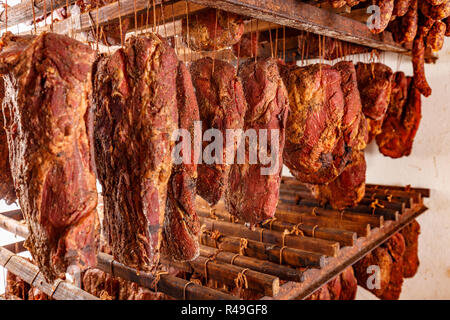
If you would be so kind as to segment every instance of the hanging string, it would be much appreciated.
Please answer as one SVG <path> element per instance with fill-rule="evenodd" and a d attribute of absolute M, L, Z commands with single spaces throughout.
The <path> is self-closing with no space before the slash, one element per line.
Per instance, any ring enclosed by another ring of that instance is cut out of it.
<path fill-rule="evenodd" d="M 96 9 L 96 50 L 98 53 L 99 49 L 99 40 L 100 36 L 99 31 L 99 3 L 97 0 Z"/>
<path fill-rule="evenodd" d="M 218 15 L 218 11 L 216 8 L 215 17 L 215 21 L 214 34 L 213 51 L 213 57 L 212 70 L 212 74 L 214 74 L 215 65 L 216 51 L 216 35 L 217 31 Z"/>
<path fill-rule="evenodd" d="M 171 5 L 172 15 L 172 20 L 174 32 L 174 43 L 175 53 L 176 51 L 178 55 L 177 48 L 177 35 L 175 19 L 174 8 L 174 4 L 172 1 Z"/>
<path fill-rule="evenodd" d="M 5 0 L 5 6 L 4 4 L 5 10 L 5 32 L 9 31 L 8 30 L 8 14 L 7 10 L 8 6 L 7 4 L 7 0 Z"/>
<path fill-rule="evenodd" d="M 149 19 L 149 12 L 150 4 L 150 0 L 148 0 L 147 3 L 146 18 L 146 29 L 148 33 Z"/>
<path fill-rule="evenodd" d="M 185 57 L 184 57 L 187 62 L 187 60 L 186 55 L 187 57 L 188 52 L 190 49 L 190 44 L 189 27 L 189 11 L 188 2 L 186 1 L 185 0 L 186 18 L 186 27 L 187 33 L 186 35 L 187 39 L 186 44 L 187 42 L 187 52 L 185 49 Z"/>
<path fill-rule="evenodd" d="M 153 0 L 153 31 L 155 34 L 156 30 L 156 7 L 155 0 Z"/>
<path fill-rule="evenodd" d="M 119 21 L 119 27 L 121 42 L 121 47 L 123 47 L 124 43 L 122 28 L 121 13 L 121 11 L 120 0 L 117 1 L 118 5 Z M 105 37 L 106 39 L 106 36 Z"/>
<path fill-rule="evenodd" d="M 259 51 L 259 21 L 260 20 L 256 19 L 256 40 L 255 57 L 255 64 L 257 61 L 257 59 Z"/>
<path fill-rule="evenodd" d="M 135 26 L 135 34 L 137 37 L 138 24 L 137 19 L 137 15 L 136 0 L 134 0 L 134 10 Z M 98 6 L 97 4 L 97 9 L 98 7 Z M 97 3 L 98 4 L 98 0 Z"/>
<path fill-rule="evenodd" d="M 271 55 L 272 59 L 274 57 L 273 50 L 272 38 L 271 27 L 270 29 L 271 23 L 269 23 L 269 37 L 270 41 Z"/>
<path fill-rule="evenodd" d="M 164 6 L 163 4 L 164 0 L 162 0 L 160 5 L 161 9 L 161 13 L 164 29 L 165 36 L 167 39 L 167 31 L 165 19 Z"/>
<path fill-rule="evenodd" d="M 52 33 L 53 31 L 53 0 L 51 0 L 51 26 L 50 26 Z"/>
<path fill-rule="evenodd" d="M 48 1 L 44 0 L 44 25 L 47 26 L 47 20 L 46 22 L 47 18 L 46 20 L 47 16 L 47 8 L 46 6 L 47 2 Z"/>
<path fill-rule="evenodd" d="M 280 28 L 276 27 L 275 40 L 275 58 L 278 58 L 278 29 Z"/>
<path fill-rule="evenodd" d="M 283 61 L 285 62 L 286 58 L 286 54 L 285 56 L 286 50 L 286 40 L 285 27 L 283 24 Z"/>
<path fill-rule="evenodd" d="M 37 33 L 36 20 L 35 11 L 34 4 L 34 0 L 29 1 L 31 2 L 32 11 L 33 19 L 34 32 L 35 34 Z"/>

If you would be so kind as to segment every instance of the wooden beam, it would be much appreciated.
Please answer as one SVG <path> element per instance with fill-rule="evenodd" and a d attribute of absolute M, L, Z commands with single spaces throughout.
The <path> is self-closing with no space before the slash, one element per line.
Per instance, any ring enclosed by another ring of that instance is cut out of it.
<path fill-rule="evenodd" d="M 66 281 L 57 280 L 53 283 L 48 283 L 39 271 L 38 267 L 34 265 L 24 258 L 16 255 L 10 251 L 0 246 L 0 264 L 14 274 L 24 280 L 24 281 L 37 288 L 46 294 L 57 300 L 98 300 L 98 298 L 86 292 Z"/>
<path fill-rule="evenodd" d="M 372 34 L 365 24 L 311 5 L 297 0 L 274 0 L 270 1 L 258 0 L 188 0 L 189 2 L 224 10 L 266 21 L 335 38 L 345 41 L 364 45 L 382 50 L 397 52 L 406 52 L 407 50 L 393 41 L 390 32 L 385 32 L 381 34 Z"/>
<path fill-rule="evenodd" d="M 32 22 L 33 20 L 33 0 L 25 0 L 20 3 L 14 6 L 8 8 L 8 28 L 15 25 L 29 21 Z M 34 9 L 36 18 L 44 14 L 44 8 L 45 6 L 47 14 L 51 13 L 52 3 L 53 2 L 53 10 L 66 6 L 67 2 L 71 5 L 75 2 L 75 0 L 34 0 Z M 0 21 L 0 29 L 5 29 L 5 19 L 2 13 Z"/>

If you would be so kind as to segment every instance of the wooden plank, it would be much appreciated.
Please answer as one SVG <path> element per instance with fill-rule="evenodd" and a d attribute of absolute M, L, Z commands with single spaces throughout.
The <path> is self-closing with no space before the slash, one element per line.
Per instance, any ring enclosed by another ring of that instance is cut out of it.
<path fill-rule="evenodd" d="M 212 7 L 244 15 L 278 24 L 327 36 L 350 42 L 364 45 L 378 49 L 402 53 L 408 50 L 393 41 L 390 32 L 385 32 L 382 34 L 372 34 L 365 24 L 351 19 L 308 4 L 297 0 L 274 0 L 270 1 L 258 0 L 187 0 L 190 2 Z"/>
<path fill-rule="evenodd" d="M 29 21 L 32 22 L 33 18 L 32 0 L 25 0 L 18 4 L 8 8 L 8 28 L 17 24 L 22 23 Z M 44 14 L 44 8 L 45 6 L 47 14 L 51 13 L 52 1 L 54 10 L 66 6 L 67 1 L 70 5 L 76 2 L 75 0 L 34 0 L 34 9 L 36 18 Z M 2 17 L 0 20 L 0 29 L 5 29 L 5 19 L 2 13 Z"/>
<path fill-rule="evenodd" d="M 157 290 L 177 299 L 204 300 L 209 300 L 213 299 L 218 300 L 236 300 L 237 298 L 231 295 L 206 287 L 194 283 L 187 285 L 189 281 L 167 274 L 161 274 L 157 285 L 155 282 L 156 276 L 150 273 L 140 272 L 134 269 L 124 265 L 114 260 L 112 256 L 104 253 L 99 253 L 97 258 L 98 262 L 97 268 L 103 271 L 126 280 L 134 282 L 142 286 L 153 290 L 157 289 Z"/>
<path fill-rule="evenodd" d="M 46 294 L 57 300 L 99 300 L 98 298 L 86 292 L 66 281 L 57 280 L 53 283 L 48 283 L 39 271 L 39 268 L 24 258 L 16 255 L 10 251 L 0 246 L 0 264 L 14 274 L 24 280 L 24 281 L 37 288 Z"/>

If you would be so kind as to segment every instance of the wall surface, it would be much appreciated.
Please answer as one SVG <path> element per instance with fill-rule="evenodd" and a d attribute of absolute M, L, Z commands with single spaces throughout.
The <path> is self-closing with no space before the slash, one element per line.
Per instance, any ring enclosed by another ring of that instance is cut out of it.
<path fill-rule="evenodd" d="M 367 182 L 374 183 L 400 185 L 410 184 L 417 187 L 431 188 L 431 198 L 425 202 L 430 209 L 417 220 L 421 225 L 422 231 L 419 241 L 419 252 L 421 264 L 418 272 L 414 278 L 405 280 L 401 297 L 403 299 L 450 299 L 450 150 L 450 38 L 447 38 L 445 46 L 439 53 L 439 59 L 436 65 L 426 64 L 427 77 L 434 93 L 428 98 L 423 98 L 422 110 L 423 118 L 410 156 L 395 160 L 384 156 L 379 153 L 376 145 L 371 143 L 366 152 L 366 158 L 368 167 L 367 176 Z M 402 70 L 408 75 L 412 74 L 410 59 L 404 59 L 400 62 L 396 55 L 386 55 L 382 60 L 395 71 Z M 0 245 L 17 241 L 11 234 L 0 230 Z M 359 287 L 358 299 L 374 299 L 373 295 Z M 0 200 L 0 212 L 15 208 L 7 206 Z M 4 272 L 0 271 L 0 292 L 3 292 Z M 284 170 L 285 174 L 289 175 L 288 170 Z"/>

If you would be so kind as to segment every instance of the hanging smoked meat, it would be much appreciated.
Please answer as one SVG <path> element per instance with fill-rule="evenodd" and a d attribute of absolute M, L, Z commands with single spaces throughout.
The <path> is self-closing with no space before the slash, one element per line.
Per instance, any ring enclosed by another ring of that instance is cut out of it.
<path fill-rule="evenodd" d="M 248 33 L 243 35 L 239 42 L 233 45 L 233 51 L 236 57 L 240 57 L 244 58 L 257 56 L 258 50 L 258 34 L 256 33 Z"/>
<path fill-rule="evenodd" d="M 388 25 L 391 20 L 392 15 L 394 10 L 394 0 L 372 0 L 372 4 L 378 6 L 380 10 L 379 22 L 375 19 L 374 27 L 368 29 L 373 33 L 380 33 L 384 31 Z"/>
<path fill-rule="evenodd" d="M 419 17 L 418 10 L 418 0 L 411 0 L 411 2 L 408 0 L 400 0 L 395 3 L 406 3 L 406 7 L 407 11 L 405 15 L 393 21 L 390 25 L 393 37 L 394 40 L 398 43 L 404 43 L 408 42 L 413 41 L 417 34 Z"/>
<path fill-rule="evenodd" d="M 131 18 L 125 18 L 121 17 L 120 21 L 116 21 L 112 23 L 104 25 L 98 27 L 95 25 L 87 32 L 88 36 L 88 39 L 93 39 L 93 41 L 99 42 L 106 46 L 113 46 L 120 45 L 125 42 L 126 33 L 130 28 L 131 22 Z M 116 2 L 116 0 L 77 0 L 76 3 L 80 8 L 81 13 L 85 13 L 88 12 L 91 18 L 96 22 L 97 14 L 97 9 L 109 4 Z M 98 36 L 96 35 L 98 30 Z"/>
<path fill-rule="evenodd" d="M 410 278 L 414 276 L 417 272 L 420 263 L 418 255 L 418 240 L 420 232 L 420 227 L 419 223 L 415 220 L 414 220 L 399 232 L 403 235 L 405 241 L 406 249 L 403 258 L 403 276 L 406 278 Z"/>
<path fill-rule="evenodd" d="M 191 141 L 184 141 L 182 137 L 178 143 L 182 145 L 179 156 L 187 158 L 181 164 L 174 163 L 168 186 L 166 212 L 164 226 L 164 249 L 169 256 L 177 260 L 191 260 L 196 258 L 199 254 L 198 234 L 200 230 L 200 226 L 195 209 L 195 204 L 197 177 L 197 160 L 195 157 L 195 121 L 199 121 L 200 117 L 196 98 L 190 74 L 182 61 L 178 64 L 177 83 L 177 93 L 178 127 L 189 132 Z M 188 153 L 190 150 L 190 157 Z"/>
<path fill-rule="evenodd" d="M 16 195 L 14 187 L 14 183 L 11 174 L 11 170 L 9 161 L 9 157 L 8 144 L 6 132 L 4 129 L 4 116 L 9 118 L 9 111 L 3 115 L 3 112 L 0 112 L 0 200 L 4 200 L 7 204 L 11 204 L 16 201 Z M 4 85 L 3 78 L 0 78 L 0 102 L 3 101 L 5 90 Z M 9 123 L 9 120 L 5 121 Z"/>
<path fill-rule="evenodd" d="M 341 148 L 345 148 L 340 129 L 345 107 L 344 95 L 341 86 L 341 77 L 339 72 L 328 65 L 320 64 L 315 64 L 309 66 L 296 68 L 290 72 L 288 88 L 290 107 L 286 131 L 286 145 L 284 151 L 285 164 L 296 178 L 305 183 L 324 183 L 328 181 L 317 182 L 315 174 L 323 168 L 335 169 L 333 154 L 339 142 Z M 340 170 L 342 165 L 338 164 Z"/>
<path fill-rule="evenodd" d="M 427 34 L 426 42 L 427 46 L 431 48 L 434 52 L 441 50 L 443 46 L 444 42 L 445 35 L 446 29 L 446 25 L 444 22 L 440 21 L 435 21 L 435 22 L 429 31 L 428 36 Z"/>
<path fill-rule="evenodd" d="M 401 233 L 396 233 L 383 245 L 387 250 L 391 256 L 393 262 L 391 270 L 390 279 L 389 284 L 385 287 L 383 291 L 378 297 L 383 300 L 398 300 L 401 293 L 403 282 L 403 266 L 404 262 L 403 258 L 405 251 L 405 241 Z"/>
<path fill-rule="evenodd" d="M 356 66 L 357 79 L 362 103 L 363 111 L 366 117 L 375 120 L 380 120 L 385 114 L 390 100 L 391 88 L 391 83 L 393 74 L 391 69 L 386 65 L 379 63 L 358 63 Z"/>
<path fill-rule="evenodd" d="M 333 60 L 349 55 L 371 52 L 373 49 L 368 47 L 328 37 L 321 36 L 308 32 L 297 37 L 299 55 L 306 59 L 317 57 L 322 59 Z"/>
<path fill-rule="evenodd" d="M 381 299 L 386 300 L 397 300 L 401 292 L 403 281 L 403 259 L 405 251 L 405 241 L 403 237 L 400 233 L 396 233 L 387 241 L 379 247 L 375 249 L 354 265 L 355 274 L 359 285 L 365 288 Z M 377 287 L 376 277 L 374 271 L 379 267 L 380 275 L 379 287 Z M 367 268 L 372 267 L 372 269 Z"/>
<path fill-rule="evenodd" d="M 339 275 L 335 277 L 332 280 L 327 283 L 328 289 L 330 296 L 330 300 L 340 300 L 340 297 L 342 293 L 342 289 L 341 278 Z"/>
<path fill-rule="evenodd" d="M 355 206 L 364 197 L 365 191 L 366 163 L 363 151 L 354 151 L 352 154 L 351 162 L 336 179 L 326 184 L 320 185 L 316 185 L 311 187 L 314 196 L 323 203 L 330 203 L 333 208 L 337 210 L 342 210 L 345 208 Z"/>
<path fill-rule="evenodd" d="M 450 0 L 446 0 L 441 3 L 442 4 L 437 5 L 433 5 L 428 1 L 419 1 L 419 7 L 422 13 L 427 17 L 433 20 L 441 20 L 447 18 L 450 14 Z"/>
<path fill-rule="evenodd" d="M 415 87 L 411 77 L 405 77 L 402 71 L 395 74 L 395 79 L 393 82 L 391 100 L 385 120 L 384 120 L 381 132 L 376 138 L 377 144 L 381 153 L 392 158 L 398 158 L 410 155 L 415 137 L 421 120 L 421 97 L 420 93 Z"/>
<path fill-rule="evenodd" d="M 9 146 L 11 171 L 22 212 L 26 219 L 30 234 L 25 244 L 46 279 L 53 280 L 63 275 L 69 266 L 77 267 L 81 270 L 96 265 L 96 252 L 98 235 L 97 196 L 93 159 L 91 155 L 92 145 L 92 128 L 89 97 L 91 93 L 91 67 L 95 57 L 95 52 L 85 45 L 68 37 L 51 33 L 43 33 L 36 37 L 30 36 L 20 37 L 6 32 L 1 39 L 2 47 L 0 54 L 0 72 L 4 74 L 6 92 L 3 104 L 3 114 L 7 114 L 5 126 Z"/>
<path fill-rule="evenodd" d="M 376 137 L 376 136 L 382 132 L 382 127 L 385 117 L 384 117 L 379 120 L 373 120 L 369 118 L 366 118 L 367 122 L 368 136 L 367 144 L 368 144 L 373 141 Z"/>
<path fill-rule="evenodd" d="M 191 14 L 188 18 L 183 19 L 182 26 L 183 41 L 185 42 L 186 46 L 195 51 L 208 51 L 219 50 L 230 47 L 238 42 L 241 38 L 244 32 L 244 23 L 242 17 L 233 13 L 216 9 L 210 8 Z"/>
<path fill-rule="evenodd" d="M 341 291 L 340 300 L 354 300 L 356 296 L 357 290 L 357 284 L 358 286 L 357 280 L 354 274 L 354 271 L 352 266 L 348 266 L 340 275 L 341 281 Z"/>
<path fill-rule="evenodd" d="M 172 136 L 178 125 L 176 76 L 178 69 L 178 61 L 174 50 L 165 40 L 154 34 L 129 38 L 124 47 L 117 50 L 113 55 L 100 57 L 94 67 L 95 143 L 95 153 L 98 178 L 102 186 L 104 202 L 104 220 L 103 224 L 114 258 L 125 265 L 141 270 L 153 270 L 158 264 L 165 217 L 168 182 L 172 171 Z"/>
<path fill-rule="evenodd" d="M 226 129 L 242 129 L 244 125 L 244 118 L 247 107 L 241 81 L 237 76 L 235 68 L 230 64 L 224 61 L 207 58 L 203 58 L 192 63 L 190 69 L 198 103 L 203 136 L 205 140 L 204 132 L 212 132 L 206 130 L 217 129 L 222 133 L 223 141 L 223 149 L 221 154 L 210 152 L 211 159 L 204 159 L 198 166 L 197 193 L 211 205 L 215 205 L 220 200 L 224 193 L 227 185 L 230 165 L 226 164 Z M 206 149 L 211 142 L 204 140 L 203 145 L 204 154 L 207 154 Z M 214 141 L 215 137 L 210 138 Z"/>
<path fill-rule="evenodd" d="M 255 130 L 257 140 L 254 151 L 258 150 L 258 155 L 265 154 L 271 159 L 269 164 L 264 163 L 261 158 L 255 163 L 251 162 L 250 154 L 252 145 L 247 139 L 242 142 L 245 147 L 244 161 L 240 161 L 238 154 L 231 168 L 225 200 L 227 209 L 231 214 L 240 218 L 249 223 L 254 224 L 273 217 L 278 202 L 283 160 L 283 154 L 287 116 L 289 109 L 289 105 L 287 92 L 279 73 L 276 59 L 270 58 L 250 62 L 241 67 L 240 72 L 247 104 L 247 111 L 245 116 L 244 131 Z M 267 133 L 265 143 L 261 141 L 263 132 Z"/>
<path fill-rule="evenodd" d="M 354 263 L 353 267 L 358 284 L 359 285 L 377 296 L 381 295 L 383 291 L 388 285 L 390 281 L 391 271 L 393 267 L 393 261 L 391 256 L 386 248 L 381 246 L 376 248 L 355 264 Z M 375 273 L 379 271 L 379 279 Z"/>

